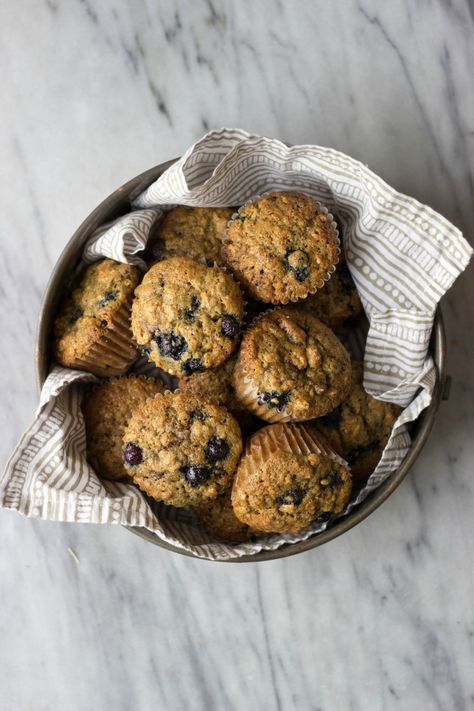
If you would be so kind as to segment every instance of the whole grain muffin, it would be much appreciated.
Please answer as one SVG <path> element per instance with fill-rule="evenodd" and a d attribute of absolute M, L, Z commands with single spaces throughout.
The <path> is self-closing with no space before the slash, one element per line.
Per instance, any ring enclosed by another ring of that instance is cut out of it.
<path fill-rule="evenodd" d="M 318 419 L 315 423 L 334 449 L 346 460 L 350 466 L 355 486 L 359 487 L 363 486 L 377 465 L 380 459 L 396 420 L 401 412 L 401 408 L 394 404 L 375 399 L 364 390 L 363 383 L 363 363 L 356 361 L 352 361 L 352 382 L 349 394 L 339 406 L 327 415 Z"/>
<path fill-rule="evenodd" d="M 186 393 L 176 392 L 158 396 L 138 407 L 132 415 L 123 438 L 123 455 L 126 469 L 140 489 L 155 499 L 180 507 L 198 505 L 223 493 L 231 481 L 242 449 L 242 440 L 238 424 L 226 410 L 205 399 Z"/>
<path fill-rule="evenodd" d="M 132 376 L 124 376 L 103 382 L 87 394 L 82 404 L 82 410 L 85 422 L 87 446 L 87 458 L 98 475 L 104 479 L 120 481 L 128 478 L 123 462 L 123 457 L 122 453 L 124 432 L 132 413 L 138 406 L 159 393 L 165 392 L 163 386 L 155 380 Z"/>
<path fill-rule="evenodd" d="M 146 260 L 152 262 L 178 256 L 187 256 L 210 266 L 216 265 L 222 266 L 221 250 L 227 224 L 233 212 L 233 208 L 190 207 L 184 206 L 178 206 L 166 214 L 153 230 L 149 246 L 146 251 Z"/>
<path fill-rule="evenodd" d="M 257 537 L 259 533 L 251 528 L 236 517 L 232 507 L 231 498 L 231 488 L 228 488 L 224 493 L 202 505 L 194 508 L 197 517 L 204 528 L 211 536 L 221 541 L 235 544 L 247 541 Z"/>
<path fill-rule="evenodd" d="M 247 429 L 253 425 L 256 421 L 254 417 L 242 404 L 236 397 L 233 384 L 233 375 L 236 359 L 234 355 L 222 365 L 214 369 L 210 369 L 203 372 L 197 372 L 188 377 L 184 377 L 179 380 L 179 389 L 184 392 L 189 392 L 194 394 L 199 397 L 203 397 L 210 400 L 216 404 L 224 407 L 231 412 L 243 429 Z"/>
<path fill-rule="evenodd" d="M 308 312 L 293 306 L 277 309 L 262 316 L 244 333 L 234 372 L 234 386 L 237 397 L 246 408 L 268 422 L 308 420 L 331 412 L 349 393 L 351 372 L 349 355 L 332 331 Z"/>
<path fill-rule="evenodd" d="M 130 309 L 134 290 L 140 279 L 140 274 L 136 267 L 109 259 L 103 259 L 87 267 L 76 279 L 69 295 L 61 305 L 54 326 L 55 342 L 54 346 L 55 358 L 63 366 L 90 371 L 97 375 L 105 377 L 124 373 L 137 356 L 136 348 L 132 341 L 132 334 L 130 328 Z"/>
<path fill-rule="evenodd" d="M 330 328 L 336 328 L 353 323 L 363 314 L 363 308 L 357 290 L 346 263 L 339 264 L 336 270 L 322 288 L 302 302 L 302 306 L 307 309 Z"/>
<path fill-rule="evenodd" d="M 307 195 L 295 192 L 274 192 L 243 206 L 229 223 L 222 253 L 225 260 L 245 289 L 252 297 L 267 303 L 282 304 L 304 298 L 321 287 L 338 261 L 340 251 L 336 226 L 331 216 Z"/>
<path fill-rule="evenodd" d="M 152 361 L 166 372 L 180 376 L 218 366 L 228 358 L 236 347 L 244 315 L 244 305 L 239 286 L 230 275 L 215 267 L 207 267 L 189 258 L 175 257 L 157 263 L 150 268 L 137 290 L 132 309 L 132 330 L 137 342 Z"/>
<path fill-rule="evenodd" d="M 319 439 L 317 431 L 311 425 L 293 424 L 278 424 L 265 427 L 252 436 L 247 442 L 244 453 L 238 467 L 232 490 L 232 503 L 235 515 L 250 527 L 269 533 L 297 533 L 306 528 L 317 519 L 325 520 L 343 511 L 349 499 L 351 488 L 351 476 L 348 468 L 328 450 L 326 444 Z"/>

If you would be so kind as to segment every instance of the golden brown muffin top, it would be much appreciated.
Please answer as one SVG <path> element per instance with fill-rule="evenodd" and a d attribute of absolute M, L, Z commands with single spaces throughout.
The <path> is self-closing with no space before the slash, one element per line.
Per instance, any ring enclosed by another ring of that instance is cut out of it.
<path fill-rule="evenodd" d="M 55 354 L 58 361 L 64 365 L 68 365 L 79 359 L 86 357 L 89 350 L 102 336 L 105 330 L 114 319 L 122 307 L 130 303 L 133 292 L 140 279 L 140 273 L 136 267 L 109 259 L 103 259 L 87 267 L 76 279 L 70 294 L 62 304 L 54 324 L 55 342 Z"/>
<path fill-rule="evenodd" d="M 318 419 L 315 423 L 325 436 L 336 451 L 350 464 L 353 475 L 360 481 L 367 479 L 377 464 L 390 435 L 395 422 L 401 412 L 401 408 L 394 404 L 378 400 L 366 392 L 363 386 L 363 363 L 356 361 L 352 361 L 352 381 L 351 388 L 347 396 L 339 406 L 327 415 Z"/>
<path fill-rule="evenodd" d="M 147 250 L 147 257 L 151 262 L 177 256 L 190 257 L 209 266 L 217 265 L 222 267 L 223 263 L 221 256 L 222 242 L 226 231 L 227 223 L 233 212 L 233 208 L 219 208 L 178 206 L 166 214 L 154 228 L 150 246 Z"/>
<path fill-rule="evenodd" d="M 139 487 L 152 497 L 177 506 L 197 505 L 224 492 L 232 479 L 242 448 L 242 441 L 239 426 L 232 416 L 224 409 L 207 400 L 188 393 L 176 392 L 158 396 L 140 406 L 132 415 L 123 438 L 125 468 Z"/>
<path fill-rule="evenodd" d="M 257 422 L 251 413 L 247 410 L 243 406 L 236 396 L 233 384 L 233 376 L 236 360 L 234 355 L 223 364 L 213 369 L 195 373 L 188 377 L 184 377 L 179 380 L 179 389 L 184 392 L 190 392 L 198 396 L 202 396 L 214 402 L 219 405 L 226 407 L 236 419 L 243 430 L 250 428 Z"/>
<path fill-rule="evenodd" d="M 309 296 L 301 305 L 330 328 L 337 328 L 354 321 L 363 314 L 363 308 L 356 288 L 346 263 L 338 264 L 338 266 L 332 276 L 315 294 Z"/>
<path fill-rule="evenodd" d="M 231 498 L 231 488 L 228 488 L 225 493 L 194 509 L 197 516 L 201 524 L 210 535 L 218 540 L 234 544 L 248 541 L 260 534 L 251 528 L 236 517 L 232 507 Z"/>
<path fill-rule="evenodd" d="M 350 359 L 347 352 L 332 331 L 308 312 L 294 306 L 278 309 L 265 315 L 255 322 L 244 334 L 234 374 L 234 385 L 238 398 L 243 390 L 251 389 L 258 406 L 266 406 L 269 411 L 285 412 L 291 419 L 310 419 L 331 411 L 347 395 L 350 385 Z"/>
<path fill-rule="evenodd" d="M 123 376 L 104 381 L 85 396 L 82 406 L 86 429 L 87 449 L 87 457 L 97 474 L 103 478 L 111 480 L 121 480 L 129 478 L 124 466 L 122 452 L 124 431 L 133 412 L 137 407 L 148 399 L 164 391 L 163 386 L 155 380 L 132 376 Z"/>
<path fill-rule="evenodd" d="M 229 224 L 222 253 L 226 263 L 252 297 L 268 303 L 279 304 L 304 298 L 321 287 L 328 273 L 332 271 L 339 258 L 339 242 L 335 225 L 326 212 L 322 211 L 314 200 L 308 196 L 297 192 L 274 192 L 243 206 Z"/>
<path fill-rule="evenodd" d="M 240 288 L 230 275 L 215 267 L 207 267 L 189 258 L 175 257 L 157 263 L 150 268 L 137 290 L 132 309 L 132 329 L 137 342 L 152 361 L 167 372 L 180 376 L 220 365 L 228 358 L 236 347 L 244 315 L 244 306 Z"/>

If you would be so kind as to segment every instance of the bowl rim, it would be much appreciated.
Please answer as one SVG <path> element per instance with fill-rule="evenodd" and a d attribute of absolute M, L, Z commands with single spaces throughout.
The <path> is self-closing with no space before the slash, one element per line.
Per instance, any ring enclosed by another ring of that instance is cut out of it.
<path fill-rule="evenodd" d="M 417 421 L 418 425 L 410 450 L 396 471 L 358 506 L 328 529 L 301 542 L 284 544 L 277 549 L 217 561 L 180 548 L 164 541 L 147 529 L 136 527 L 124 526 L 127 530 L 143 539 L 169 551 L 196 559 L 217 562 L 256 562 L 272 560 L 298 554 L 320 546 L 336 538 L 360 523 L 381 505 L 397 488 L 405 477 L 419 455 L 433 426 L 446 384 L 446 335 L 441 309 L 439 305 L 436 310 L 430 349 L 436 368 L 436 380 L 430 405 L 422 412 Z M 49 339 L 53 318 L 66 276 L 70 274 L 78 259 L 78 255 L 86 240 L 95 229 L 116 217 L 118 211 L 130 205 L 130 200 L 144 190 L 178 159 L 173 159 L 157 165 L 132 178 L 105 198 L 83 221 L 66 244 L 56 261 L 45 289 L 38 316 L 34 351 L 37 388 L 39 392 L 49 372 Z"/>

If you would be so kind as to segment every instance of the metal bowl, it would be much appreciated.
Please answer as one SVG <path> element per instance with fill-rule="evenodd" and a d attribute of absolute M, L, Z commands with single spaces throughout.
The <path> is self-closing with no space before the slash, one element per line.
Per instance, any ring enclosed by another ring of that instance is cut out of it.
<path fill-rule="evenodd" d="M 426 441 L 433 424 L 441 400 L 447 391 L 449 379 L 446 373 L 446 339 L 441 311 L 439 307 L 436 313 L 430 351 L 437 368 L 437 377 L 431 404 L 423 412 L 414 424 L 412 432 L 412 446 L 399 468 L 375 491 L 362 503 L 334 525 L 302 542 L 284 545 L 274 551 L 263 551 L 257 554 L 231 559 L 225 562 L 253 562 L 281 558 L 303 552 L 332 540 L 361 522 L 383 503 L 394 491 L 405 477 L 418 456 Z M 176 161 L 172 160 L 145 171 L 119 188 L 103 201 L 83 222 L 66 245 L 54 268 L 46 289 L 39 315 L 35 348 L 36 374 L 38 389 L 42 387 L 50 368 L 50 338 L 53 321 L 65 283 L 76 265 L 87 239 L 97 227 L 127 212 L 130 208 L 130 201 L 152 183 Z M 146 529 L 128 527 L 129 531 L 152 543 L 168 550 L 191 557 L 199 557 L 163 541 Z"/>

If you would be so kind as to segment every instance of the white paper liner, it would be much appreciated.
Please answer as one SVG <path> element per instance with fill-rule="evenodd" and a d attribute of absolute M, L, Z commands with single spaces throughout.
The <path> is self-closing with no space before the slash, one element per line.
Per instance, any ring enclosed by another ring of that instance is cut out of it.
<path fill-rule="evenodd" d="M 163 211 L 173 205 L 218 206 L 238 205 L 272 189 L 304 191 L 337 215 L 343 226 L 346 259 L 370 323 L 365 355 L 364 385 L 371 394 L 406 407 L 397 421 L 381 461 L 349 511 L 399 467 L 411 444 L 406 424 L 415 420 L 430 402 L 437 374 L 428 350 L 436 304 L 469 262 L 472 250 L 459 231 L 442 216 L 411 198 L 396 192 L 362 164 L 332 149 L 308 145 L 289 147 L 274 139 L 250 135 L 236 128 L 210 132 L 187 150 L 183 157 L 134 200 L 135 210 L 96 231 L 87 242 L 83 257 L 88 263 L 104 256 L 145 267 L 139 254 L 146 244 L 150 230 Z M 274 550 L 286 543 L 301 541 L 324 529 L 327 524 L 315 524 L 302 534 L 269 536 L 254 542 L 231 546 L 211 541 L 190 511 L 148 501 L 144 495 L 132 485 L 101 481 L 85 460 L 85 432 L 80 406 L 84 382 L 97 382 L 92 374 L 54 366 L 44 385 L 35 419 L 19 441 L 0 480 L 0 505 L 30 516 L 49 520 L 117 524 L 145 527 L 167 542 L 207 559 L 222 560 L 266 550 Z M 135 372 L 147 372 L 138 361 Z"/>

